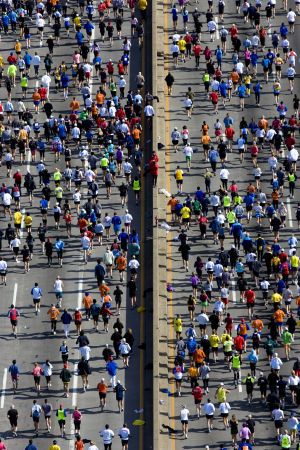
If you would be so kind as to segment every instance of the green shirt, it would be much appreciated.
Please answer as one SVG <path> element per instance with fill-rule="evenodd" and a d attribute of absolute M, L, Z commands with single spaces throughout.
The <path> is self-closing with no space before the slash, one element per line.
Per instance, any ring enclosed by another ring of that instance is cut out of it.
<path fill-rule="evenodd" d="M 22 77 L 21 80 L 21 87 L 27 87 L 28 85 L 28 81 L 26 77 Z"/>
<path fill-rule="evenodd" d="M 59 186 L 54 189 L 54 194 L 56 197 L 57 198 L 61 199 L 63 194 L 63 189 Z"/>
<path fill-rule="evenodd" d="M 275 342 L 271 340 L 269 340 L 264 344 L 264 348 L 269 350 L 272 351 L 273 351 L 273 350 L 275 346 Z"/>
<path fill-rule="evenodd" d="M 230 352 L 232 350 L 232 346 L 234 345 L 233 341 L 229 340 L 227 340 L 229 341 L 225 340 L 223 345 L 224 349 L 224 352 Z"/>
<path fill-rule="evenodd" d="M 229 212 L 227 215 L 228 222 L 230 223 L 230 224 L 235 222 L 235 213 L 233 212 Z"/>
<path fill-rule="evenodd" d="M 291 344 L 292 340 L 292 334 L 287 331 L 285 331 L 281 336 L 283 340 L 284 345 L 288 345 Z"/>
<path fill-rule="evenodd" d="M 224 196 L 223 200 L 223 204 L 225 208 L 226 207 L 230 206 L 230 198 L 228 196 Z"/>

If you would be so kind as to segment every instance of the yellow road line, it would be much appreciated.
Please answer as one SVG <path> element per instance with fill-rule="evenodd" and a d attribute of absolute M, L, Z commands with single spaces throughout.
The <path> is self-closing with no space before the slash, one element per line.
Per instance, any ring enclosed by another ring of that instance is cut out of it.
<path fill-rule="evenodd" d="M 167 188 L 168 192 L 171 192 L 170 164 L 170 137 L 169 122 L 170 118 L 169 109 L 169 96 L 167 95 L 165 99 L 165 112 L 166 122 L 165 126 L 166 134 L 166 159 L 167 181 Z M 167 32 L 168 28 L 168 4 L 167 0 L 165 0 L 164 5 L 164 10 L 165 18 L 164 22 L 165 44 L 164 54 L 167 56 L 167 59 L 165 59 L 165 69 L 166 73 L 168 72 L 168 36 Z M 168 283 L 172 284 L 172 262 L 171 251 L 172 251 L 170 238 L 168 239 L 167 246 L 167 256 L 168 260 L 167 269 L 167 275 Z M 173 382 L 169 389 L 172 395 L 171 398 L 171 415 L 170 426 L 175 429 L 175 396 L 174 398 L 175 386 Z M 170 301 L 168 302 L 169 320 L 170 320 L 169 327 L 169 339 L 172 339 L 173 333 L 173 320 L 172 297 L 172 292 L 168 293 Z M 171 362 L 174 357 L 174 353 L 173 346 L 170 346 L 169 352 L 170 360 Z M 171 445 L 173 450 L 175 450 L 175 439 L 172 439 Z"/>
<path fill-rule="evenodd" d="M 143 294 L 144 292 L 145 264 L 145 260 L 144 256 L 145 252 L 145 188 L 146 178 L 144 178 L 144 185 L 141 190 L 141 242 L 143 245 L 142 251 L 143 253 L 142 255 L 143 261 L 141 265 L 141 279 L 140 306 L 144 308 L 144 298 Z M 140 410 L 144 408 L 144 355 L 143 351 L 140 351 Z M 140 315 L 140 344 L 142 344 L 144 340 L 144 314 L 143 311 Z M 145 63 L 145 32 L 144 35 L 144 40 L 142 50 L 142 73 L 146 78 L 145 68 L 146 64 Z M 142 118 L 142 127 L 143 131 L 141 140 L 142 146 L 144 150 L 143 155 L 145 154 L 145 118 L 143 113 Z M 140 426 L 139 441 L 139 450 L 143 450 L 143 426 Z M 140 413 L 140 419 L 143 420 L 143 413 Z M 141 180 L 143 173 L 143 168 L 141 168 Z"/>

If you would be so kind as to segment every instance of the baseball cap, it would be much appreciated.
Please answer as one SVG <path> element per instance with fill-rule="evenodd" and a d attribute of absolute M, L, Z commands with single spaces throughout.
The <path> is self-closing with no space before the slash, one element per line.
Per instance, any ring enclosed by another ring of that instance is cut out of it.
<path fill-rule="evenodd" d="M 193 340 L 193 339 L 192 335 L 189 339 L 189 340 Z"/>
<path fill-rule="evenodd" d="M 263 375 L 263 372 L 260 372 L 260 375 Z"/>
<path fill-rule="evenodd" d="M 64 364 L 64 368 L 67 368 L 68 367 L 67 364 Z"/>
<path fill-rule="evenodd" d="M 254 331 L 257 332 L 258 330 L 256 327 Z"/>
<path fill-rule="evenodd" d="M 63 404 L 60 404 L 60 407 L 63 407 Z"/>
<path fill-rule="evenodd" d="M 223 386 L 225 384 L 222 382 L 218 385 Z"/>
<path fill-rule="evenodd" d="M 113 359 L 113 357 L 110 357 L 109 360 L 112 361 Z"/>
<path fill-rule="evenodd" d="M 245 321 L 244 317 L 243 319 L 242 317 L 241 322 L 244 323 Z"/>

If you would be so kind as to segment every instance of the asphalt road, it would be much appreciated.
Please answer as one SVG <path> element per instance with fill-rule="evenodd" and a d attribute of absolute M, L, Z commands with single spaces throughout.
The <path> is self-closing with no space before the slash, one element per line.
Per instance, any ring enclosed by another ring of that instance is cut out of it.
<path fill-rule="evenodd" d="M 96 386 L 103 376 L 109 382 L 102 354 L 105 343 L 111 344 L 110 338 L 116 317 L 111 317 L 108 335 L 99 327 L 99 333 L 94 333 L 92 321 L 83 321 L 83 327 L 90 340 L 92 373 L 87 392 L 83 393 L 80 380 L 76 373 L 79 354 L 76 344 L 75 324 L 71 324 L 71 335 L 68 340 L 69 352 L 69 367 L 73 374 L 70 387 L 70 395 L 68 399 L 62 397 L 62 385 L 58 377 L 62 367 L 59 349 L 64 336 L 62 324 L 58 323 L 58 331 L 55 336 L 51 335 L 47 311 L 51 303 L 55 301 L 53 285 L 56 276 L 60 275 L 64 283 L 63 305 L 72 313 L 76 307 L 82 308 L 82 300 L 85 290 L 100 302 L 100 297 L 94 275 L 94 268 L 97 258 L 102 256 L 107 245 L 113 243 L 113 235 L 108 242 L 104 238 L 102 247 L 96 245 L 88 264 L 84 265 L 77 225 L 77 218 L 72 196 L 65 191 L 63 198 L 68 197 L 72 206 L 73 226 L 72 237 L 68 240 L 64 223 L 59 231 L 55 230 L 52 213 L 48 214 L 48 235 L 54 242 L 58 236 L 66 243 L 63 267 L 59 267 L 55 257 L 52 267 L 48 268 L 46 257 L 42 255 L 36 230 L 40 222 L 39 202 L 41 198 L 41 189 L 35 191 L 34 205 L 30 208 L 26 194 L 21 199 L 22 212 L 30 212 L 33 218 L 33 231 L 35 239 L 34 253 L 29 272 L 25 274 L 22 263 L 16 264 L 5 241 L 1 253 L 8 264 L 7 287 L 1 286 L 2 311 L 0 319 L 2 348 L 2 366 L 0 376 L 0 384 L 2 388 L 0 413 L 1 437 L 7 448 L 25 448 L 31 437 L 38 449 L 49 447 L 55 437 L 61 449 L 73 449 L 75 440 L 71 417 L 74 407 L 78 406 L 82 413 L 82 439 L 94 440 L 100 449 L 103 445 L 99 433 L 107 422 L 115 434 L 113 448 L 121 447 L 117 433 L 125 421 L 133 434 L 129 447 L 142 448 L 144 431 L 150 423 L 143 427 L 133 426 L 133 421 L 145 416 L 134 412 L 144 408 L 144 367 L 152 354 L 136 347 L 145 340 L 144 322 L 146 315 L 131 309 L 126 287 L 127 275 L 122 285 L 124 296 L 120 318 L 126 330 L 131 327 L 135 339 L 133 355 L 130 360 L 130 368 L 125 372 L 121 358 L 117 361 L 119 368 L 117 377 L 126 388 L 124 413 L 119 414 L 116 401 L 111 386 L 108 390 L 106 409 L 101 414 Z M 30 410 L 33 400 L 37 399 L 40 405 L 46 397 L 54 409 L 51 434 L 47 434 L 43 417 L 39 437 L 35 438 Z M 119 215 L 125 214 L 120 204 L 118 187 L 124 179 L 119 175 L 113 188 L 111 199 L 107 199 L 104 185 L 98 168 L 99 193 L 98 198 L 102 206 L 102 218 L 107 211 L 111 217 L 116 210 Z M 133 217 L 133 226 L 139 234 L 142 249 L 145 243 L 146 213 L 151 214 L 151 203 L 136 206 L 131 187 L 127 206 Z M 142 70 L 148 70 L 145 56 L 146 48 L 139 50 L 137 40 L 133 38 L 129 71 L 125 92 L 131 88 L 136 92 L 135 75 Z M 74 32 L 71 27 L 69 39 L 63 27 L 61 33 L 61 46 L 54 46 L 53 68 L 64 60 L 70 68 L 73 53 L 77 48 Z M 34 362 L 42 365 L 48 357 L 54 367 L 52 387 L 48 392 L 43 376 L 41 384 L 41 394 L 38 399 L 31 374 Z M 69 99 L 64 103 L 62 92 L 56 94 L 52 80 L 50 98 L 54 108 L 54 116 L 70 114 L 69 104 L 75 94 L 80 103 L 80 112 L 83 107 L 82 97 L 70 82 Z M 105 66 L 111 57 L 116 65 L 122 55 L 122 40 L 115 39 L 111 49 L 107 37 L 99 52 Z M 43 45 L 40 49 L 40 41 L 32 21 L 31 32 L 32 36 L 30 54 L 37 50 L 42 60 L 49 51 L 44 41 L 53 32 L 47 23 L 45 28 Z M 18 393 L 13 395 L 10 377 L 6 372 L 14 357 L 17 361 L 21 372 Z M 13 300 L 21 315 L 18 325 L 18 339 L 13 338 L 7 313 L 8 309 Z M 19 412 L 18 438 L 13 440 L 6 414 L 12 403 Z M 138 306 L 143 304 L 142 289 L 146 289 L 151 276 L 151 267 L 144 279 L 143 250 L 138 278 Z M 40 316 L 35 316 L 30 291 L 37 281 L 43 292 Z M 61 439 L 55 413 L 61 402 L 67 412 L 65 439 Z M 55 165 L 51 147 L 47 145 L 45 166 L 52 174 L 56 166 L 63 172 L 65 168 L 64 156 Z M 15 36 L 10 31 L 8 36 L 2 36 L 1 55 L 5 61 L 13 49 Z M 28 167 L 38 183 L 36 164 L 31 162 L 27 151 L 26 165 L 20 166 L 19 155 L 13 166 L 13 174 L 18 167 L 24 177 Z M 32 74 L 32 67 L 26 104 L 33 114 L 31 95 L 38 82 Z M 130 36 L 130 9 L 124 8 L 123 36 Z M 112 293 L 119 282 L 119 271 L 113 270 L 113 279 L 105 279 Z M 6 182 L 9 189 L 13 186 L 12 179 L 6 178 L 5 163 L 0 170 L 1 183 Z M 12 91 L 13 104 L 21 96 L 21 86 L 18 78 L 17 86 Z M 74 151 L 74 144 L 70 142 L 72 152 L 72 167 L 80 163 L 78 153 Z M 95 33 L 92 38 L 99 39 L 98 14 L 96 9 L 94 16 Z M 93 72 L 91 88 L 94 98 L 99 83 Z M 2 218 L 0 228 L 5 229 L 10 221 Z M 87 190 L 84 184 L 82 204 L 87 200 Z M 46 118 L 45 114 L 41 113 L 38 119 L 42 125 Z M 25 242 L 26 230 L 22 226 L 22 246 Z M 69 2 L 68 13 L 76 6 L 76 2 Z M 22 56 L 25 50 L 25 41 L 22 40 Z M 5 99 L 4 87 L 2 89 L 2 104 Z M 148 386 L 152 379 L 147 374 Z M 68 68 L 67 74 L 71 80 L 71 72 Z M 99 156 L 98 145 L 94 152 Z M 40 77 L 46 72 L 40 69 Z M 114 300 L 111 311 L 115 312 Z M 140 18 L 138 6 L 136 16 Z M 146 190 L 142 199 L 146 199 Z M 147 138 L 144 134 L 142 143 Z"/>
<path fill-rule="evenodd" d="M 185 373 L 182 385 L 182 398 L 175 394 L 174 378 L 172 374 L 176 340 L 173 328 L 173 318 L 178 314 L 182 314 L 183 324 L 183 336 L 190 324 L 186 303 L 188 295 L 192 293 L 189 279 L 197 256 L 201 256 L 205 264 L 209 255 L 214 262 L 218 257 L 220 248 L 213 245 L 212 233 L 208 231 L 206 241 L 200 241 L 200 231 L 193 218 L 192 225 L 187 233 L 191 247 L 190 258 L 190 268 L 188 274 L 182 266 L 181 255 L 178 251 L 179 243 L 172 241 L 179 233 L 181 227 L 175 225 L 167 236 L 168 242 L 168 262 L 169 266 L 168 281 L 175 287 L 175 292 L 169 294 L 169 365 L 171 400 L 170 415 L 170 424 L 178 433 L 170 435 L 170 446 L 171 450 L 199 448 L 209 445 L 211 449 L 218 449 L 221 443 L 227 448 L 231 447 L 230 431 L 223 431 L 223 424 L 214 395 L 220 381 L 224 382 L 226 388 L 230 390 L 227 399 L 231 407 L 230 415 L 235 413 L 240 429 L 248 414 L 252 414 L 256 422 L 255 434 L 256 447 L 265 450 L 276 443 L 274 423 L 270 419 L 268 408 L 260 403 L 259 389 L 255 386 L 253 403 L 249 406 L 246 401 L 246 392 L 244 384 L 235 390 L 232 375 L 223 361 L 223 353 L 219 346 L 219 361 L 215 364 L 211 361 L 210 385 L 210 394 L 204 397 L 202 404 L 210 397 L 216 408 L 214 430 L 208 435 L 204 412 L 198 422 L 190 386 Z M 209 126 L 209 133 L 215 146 L 214 125 L 218 117 L 224 128 L 223 120 L 227 111 L 234 120 L 235 137 L 239 138 L 239 125 L 242 115 L 249 125 L 252 117 L 258 121 L 263 114 L 270 124 L 277 113 L 275 106 L 272 86 L 273 74 L 268 84 L 264 84 L 262 69 L 260 62 L 264 53 L 259 49 L 258 77 L 263 87 L 259 108 L 255 106 L 254 94 L 251 86 L 251 97 L 245 99 L 245 109 L 242 113 L 239 107 L 239 101 L 236 94 L 226 106 L 226 110 L 219 104 L 219 114 L 214 116 L 211 102 L 206 96 L 202 79 L 205 66 L 204 55 L 200 59 L 200 70 L 195 69 L 194 57 L 174 68 L 172 55 L 170 51 L 173 26 L 170 5 L 165 2 L 165 35 L 166 75 L 169 70 L 175 79 L 172 96 L 166 96 L 166 134 L 168 182 L 167 191 L 177 195 L 174 174 L 177 165 L 181 165 L 183 172 L 183 194 L 178 197 L 182 203 L 189 193 L 193 198 L 198 186 L 205 192 L 204 175 L 206 166 L 210 169 L 210 163 L 205 163 L 201 140 L 201 127 L 204 119 Z M 242 165 L 239 161 L 237 146 L 235 143 L 233 153 L 229 153 L 226 166 L 230 173 L 229 182 L 235 181 L 243 198 L 249 182 L 255 183 L 251 157 L 248 150 Z M 193 155 L 191 172 L 187 173 L 181 138 L 178 153 L 174 152 L 170 135 L 176 125 L 180 133 L 184 124 L 188 127 L 191 146 L 200 150 Z M 294 200 L 288 198 L 288 187 L 285 183 L 283 201 L 288 208 L 287 227 L 280 232 L 280 245 L 287 250 L 287 240 L 293 231 L 298 238 L 297 222 L 293 213 L 300 195 L 297 187 Z M 189 14 L 188 32 L 193 32 L 193 20 L 191 14 L 196 6 L 201 13 L 200 19 L 203 24 L 201 46 L 203 50 L 207 44 L 214 54 L 218 44 L 221 44 L 218 31 L 213 44 L 207 31 L 205 14 L 207 10 L 207 4 L 191 2 L 187 7 Z M 242 42 L 247 35 L 251 37 L 250 23 L 243 24 L 243 14 L 236 14 L 234 2 L 225 2 L 224 26 L 227 30 L 235 23 L 239 31 L 239 36 Z M 236 328 L 242 317 L 247 317 L 247 305 L 239 303 L 239 292 L 235 292 L 236 275 L 230 288 L 229 309 Z M 258 163 L 262 170 L 261 187 L 269 199 L 271 191 L 269 166 L 267 161 L 271 153 L 267 143 L 259 154 Z M 275 349 L 284 363 L 280 371 L 286 381 L 299 351 L 299 334 L 296 330 L 291 360 L 287 363 L 282 343 Z M 273 233 L 270 233 L 267 219 L 263 219 L 261 228 L 256 227 L 256 219 L 253 218 L 248 225 L 243 221 L 254 241 L 261 232 L 267 246 L 273 244 Z M 294 114 L 291 95 L 285 73 L 288 64 L 284 64 L 280 98 L 288 107 L 287 118 Z M 278 33 L 282 22 L 287 23 L 286 14 L 278 2 L 276 13 L 266 39 L 266 49 L 272 48 L 270 35 L 275 29 Z M 257 301 L 255 311 L 267 326 L 274 307 L 270 305 L 268 311 L 264 309 L 261 291 L 255 289 Z M 183 101 L 189 85 L 195 93 L 194 108 L 191 121 L 187 121 Z M 180 412 L 182 405 L 186 405 L 190 413 L 188 441 L 181 434 Z M 232 52 L 230 36 L 227 40 L 227 54 L 223 59 L 222 70 L 224 80 L 232 72 Z M 270 371 L 265 351 L 261 349 L 257 372 L 263 371 L 267 377 Z M 297 33 L 299 28 L 299 18 L 296 18 L 295 35 L 288 34 L 290 45 L 298 53 Z M 216 177 L 212 178 L 211 191 L 218 190 L 220 183 L 219 171 L 221 167 L 218 161 Z M 290 394 L 288 394 L 285 412 L 286 419 L 293 409 Z M 214 302 L 218 297 L 215 281 L 212 300 L 207 312 L 212 313 Z M 229 250 L 233 241 L 226 228 L 225 250 Z M 296 313 L 296 287 L 292 286 L 294 297 L 291 310 Z M 249 363 L 245 362 L 242 367 L 242 379 L 248 374 Z M 178 31 L 179 35 L 183 35 L 182 19 L 179 12 Z M 261 25 L 267 26 L 263 3 Z M 220 23 L 215 3 L 213 9 L 215 21 Z M 267 327 L 262 331 L 262 342 L 266 341 Z M 298 93 L 299 80 L 296 76 L 294 92 Z M 199 314 L 201 308 L 197 299 L 195 315 Z M 274 278 L 271 278 L 270 293 L 274 287 Z M 212 221 L 212 211 L 209 210 L 208 221 Z M 219 330 L 219 338 L 223 332 L 223 325 Z M 249 284 L 249 271 L 245 276 Z M 298 148 L 298 131 L 295 142 Z M 266 274 L 264 266 L 261 276 Z M 176 2 L 176 7 L 180 12 L 180 7 Z M 286 421 L 283 427 L 288 429 Z M 210 326 L 206 330 L 210 333 Z"/>

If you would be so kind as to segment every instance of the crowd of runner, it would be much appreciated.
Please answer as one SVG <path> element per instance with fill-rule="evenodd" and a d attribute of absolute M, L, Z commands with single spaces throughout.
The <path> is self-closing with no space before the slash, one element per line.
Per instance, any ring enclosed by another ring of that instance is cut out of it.
<path fill-rule="evenodd" d="M 260 410 L 249 409 L 255 396 L 271 413 L 264 423 L 269 428 L 269 420 L 275 420 L 274 435 L 282 448 L 291 448 L 300 435 L 300 360 L 295 349 L 296 332 L 300 325 L 300 279 L 297 235 L 300 228 L 300 205 L 296 197 L 298 151 L 296 134 L 299 126 L 299 98 L 294 91 L 297 51 L 289 42 L 289 36 L 295 33 L 294 24 L 299 14 L 299 3 L 295 2 L 295 12 L 284 0 L 282 7 L 272 0 L 263 5 L 261 1 L 251 3 L 236 0 L 236 19 L 228 11 L 228 3 L 221 0 L 192 5 L 181 0 L 176 4 L 173 0 L 168 10 L 173 22 L 168 59 L 168 68 L 165 79 L 167 95 L 174 96 L 174 86 L 181 83 L 187 71 L 193 72 L 197 83 L 181 85 L 181 95 L 169 99 L 170 108 L 180 110 L 181 118 L 171 116 L 170 153 L 176 153 L 176 159 L 170 158 L 176 169 L 172 172 L 171 193 L 167 203 L 173 239 L 179 226 L 180 234 L 174 240 L 178 249 L 177 258 L 186 274 L 182 281 L 180 298 L 174 308 L 179 313 L 172 316 L 173 333 L 170 337 L 170 346 L 174 349 L 175 359 L 171 369 L 175 395 L 176 418 L 181 420 L 183 438 L 188 438 L 189 419 L 205 417 L 199 424 L 193 422 L 193 431 L 217 431 L 214 437 L 222 449 L 230 445 L 239 450 L 251 449 L 256 444 L 262 447 L 263 437 L 255 438 L 255 427 L 261 420 Z M 233 115 L 232 103 L 241 112 L 236 122 L 226 110 L 229 105 Z M 217 448 L 208 438 L 200 437 L 204 449 Z M 262 168 L 268 162 L 267 185 L 261 184 Z M 188 121 L 198 121 L 196 137 L 188 127 Z M 246 390 L 237 402 L 231 399 L 232 388 L 240 393 Z M 268 119 L 259 111 L 266 101 L 270 111 Z M 282 18 L 280 27 L 270 26 L 276 14 Z M 282 364 L 289 368 L 290 377 L 280 374 Z M 293 109 L 288 109 L 285 100 L 292 94 Z M 177 290 L 174 273 L 168 291 Z M 240 172 L 241 164 L 246 172 L 246 189 Z M 272 95 L 273 106 L 269 106 L 270 96 L 261 97 L 262 91 Z M 189 171 L 198 178 L 191 186 Z M 232 372 L 232 382 L 228 383 L 227 371 Z M 247 410 L 241 406 L 242 397 L 247 403 Z M 195 410 L 191 409 L 191 394 L 194 398 Z M 216 435 L 222 427 L 229 433 Z M 200 113 L 208 115 L 203 122 Z M 248 121 L 246 113 L 253 109 Z M 214 112 L 216 119 L 207 118 Z M 199 145 L 193 148 L 192 139 Z"/>
<path fill-rule="evenodd" d="M 33 433 L 39 437 L 44 415 L 49 450 L 61 450 L 56 440 L 51 437 L 51 419 L 53 412 L 58 421 L 61 438 L 66 438 L 66 424 L 73 422 L 76 450 L 97 450 L 96 443 L 82 437 L 80 427 L 85 418 L 77 405 L 71 412 L 62 404 L 54 413 L 49 398 L 52 390 L 62 384 L 62 396 L 67 400 L 72 377 L 81 376 L 83 394 L 89 387 L 89 375 L 96 369 L 108 372 L 94 387 L 99 391 L 99 413 L 105 411 L 107 394 L 116 396 L 118 413 L 124 412 L 123 398 L 126 387 L 117 379 L 122 360 L 124 369 L 129 368 L 135 337 L 133 330 L 124 328 L 120 315 L 139 306 L 137 299 L 140 247 L 138 226 L 139 209 L 128 211 L 128 197 L 133 195 L 136 207 L 140 200 L 143 132 L 142 122 L 151 129 L 154 112 L 152 95 L 145 88 L 145 76 L 132 68 L 133 87 L 129 80 L 129 63 L 134 64 L 135 56 L 131 57 L 131 39 L 136 38 L 138 47 L 142 50 L 147 0 L 101 0 L 97 2 L 79 0 L 77 6 L 63 0 L 1 2 L 3 42 L 11 52 L 0 57 L 0 85 L 7 98 L 0 102 L 0 162 L 2 176 L 7 177 L 1 188 L 3 216 L 0 232 L 0 270 L 2 289 L 13 284 L 11 271 L 31 273 L 32 289 L 25 295 L 32 298 L 37 317 L 45 306 L 50 324 L 48 333 L 55 335 L 63 329 L 64 341 L 59 337 L 61 360 L 59 376 L 52 376 L 53 366 L 45 353 L 45 359 L 32 365 L 33 384 L 37 397 L 31 405 L 24 399 L 33 421 Z M 43 295 L 44 287 L 34 272 L 39 264 L 56 267 L 58 274 L 65 263 L 64 254 L 71 242 L 81 252 L 83 263 L 88 264 L 94 252 L 95 267 L 90 265 L 89 270 L 94 277 L 95 291 L 83 293 L 80 308 L 66 308 L 63 296 L 66 281 L 59 274 L 52 279 L 56 302 Z M 99 332 L 100 322 L 104 333 L 111 332 L 102 353 L 103 360 L 97 366 L 89 365 L 91 332 Z M 16 357 L 9 368 L 14 394 L 22 390 L 22 380 L 27 371 Z M 19 316 L 25 329 L 26 320 L 22 315 L 22 308 L 12 304 L 6 314 L 10 321 L 14 338 L 19 336 Z M 17 397 L 7 413 L 13 437 L 17 437 L 20 401 Z M 70 370 L 69 356 L 72 346 L 70 336 L 75 335 L 80 357 L 77 374 Z M 105 448 L 110 450 L 115 433 L 107 423 L 100 433 Z M 126 423 L 121 422 L 118 433 L 123 450 L 127 449 L 131 435 Z M 152 175 L 155 186 L 158 173 L 158 157 L 154 153 L 145 163 Z M 112 190 L 119 192 L 121 215 L 103 202 L 112 196 Z M 115 59 L 107 59 L 107 53 L 101 51 L 115 45 L 117 49 Z M 56 109 L 51 100 L 58 92 L 64 108 Z M 125 20 L 129 25 L 131 36 L 125 37 L 122 28 Z M 38 450 L 33 438 L 25 450 Z M 46 386 L 48 399 L 39 400 Z M 65 56 L 56 48 L 65 43 Z M 0 450 L 8 448 L 0 439 Z M 114 324 L 109 330 L 110 318 Z M 53 159 L 56 167 L 52 170 Z"/>

